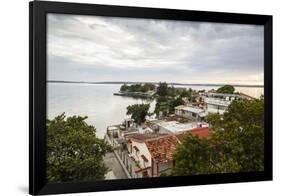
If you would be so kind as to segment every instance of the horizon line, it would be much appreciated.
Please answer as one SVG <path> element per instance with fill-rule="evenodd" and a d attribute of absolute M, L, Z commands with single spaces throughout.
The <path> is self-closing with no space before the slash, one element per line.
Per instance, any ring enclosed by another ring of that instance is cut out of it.
<path fill-rule="evenodd" d="M 90 81 L 92 82 L 86 81 L 81 81 L 63 80 L 47 80 L 47 83 L 68 83 L 93 84 L 136 84 L 140 83 L 142 84 L 146 83 L 150 83 L 157 84 L 161 82 L 143 82 L 133 81 L 135 82 L 129 81 L 104 81 L 96 82 Z M 217 83 L 212 84 L 200 83 L 190 83 L 172 82 L 166 82 L 167 84 L 172 85 L 184 85 L 203 86 L 218 86 L 231 85 L 237 87 L 264 87 L 264 85 L 256 84 L 235 84 L 227 83 L 223 84 Z"/>

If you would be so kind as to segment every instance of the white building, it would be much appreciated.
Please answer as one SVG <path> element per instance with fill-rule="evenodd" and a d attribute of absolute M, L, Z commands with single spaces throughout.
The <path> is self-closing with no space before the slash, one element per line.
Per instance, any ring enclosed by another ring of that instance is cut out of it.
<path fill-rule="evenodd" d="M 226 110 L 230 104 L 232 100 L 225 99 L 211 98 L 207 97 L 209 98 L 205 98 L 206 108 L 206 112 L 209 113 L 216 113 L 223 114 Z"/>
<path fill-rule="evenodd" d="M 245 99 L 247 100 L 251 100 L 256 99 L 248 95 L 242 93 L 236 94 L 219 93 L 213 92 L 208 92 L 204 94 L 204 100 L 205 104 L 206 104 L 204 109 L 205 109 L 207 113 L 216 113 L 223 114 L 231 103 L 232 101 L 237 100 Z"/>
<path fill-rule="evenodd" d="M 132 178 L 152 177 L 150 176 L 152 176 L 151 165 L 152 167 L 151 155 L 144 141 L 144 140 L 148 138 L 144 137 L 136 137 L 136 135 L 132 135 L 128 140 L 127 145 L 128 153 L 127 157 L 128 161 L 124 160 L 125 162 L 126 167 Z M 125 158 L 126 154 L 121 158 L 125 159 L 126 157 Z"/>
<path fill-rule="evenodd" d="M 204 120 L 204 119 L 207 115 L 207 114 L 204 109 L 197 107 L 191 106 L 182 105 L 175 107 L 175 114 L 182 117 L 188 118 L 192 118 L 200 121 Z"/>
<path fill-rule="evenodd" d="M 164 121 L 157 123 L 158 128 L 158 132 L 160 133 L 177 134 L 188 131 L 198 128 L 203 127 L 208 127 L 210 126 L 206 123 L 198 122 L 185 123 L 181 123 L 177 121 Z"/>
<path fill-rule="evenodd" d="M 175 135 L 150 133 L 151 134 L 133 134 L 126 137 L 127 144 L 127 151 L 121 151 L 121 158 L 125 165 L 128 171 L 132 178 L 157 177 L 164 173 L 169 173 L 174 166 L 173 155 L 175 153 L 177 145 L 179 145 L 179 140 Z"/>

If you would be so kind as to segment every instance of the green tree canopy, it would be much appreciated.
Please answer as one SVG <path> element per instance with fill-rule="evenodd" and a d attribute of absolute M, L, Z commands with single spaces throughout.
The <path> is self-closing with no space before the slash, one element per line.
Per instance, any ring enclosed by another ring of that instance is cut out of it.
<path fill-rule="evenodd" d="M 120 87 L 120 91 L 123 92 L 128 90 L 129 88 L 129 86 L 125 84 L 124 84 Z"/>
<path fill-rule="evenodd" d="M 208 113 L 207 119 L 206 119 L 209 124 L 210 124 L 210 128 L 215 129 L 213 130 L 218 130 L 221 126 L 222 122 L 223 123 L 222 119 L 222 115 L 221 115 L 217 113 L 210 113 L 209 115 Z"/>
<path fill-rule="evenodd" d="M 177 96 L 176 95 L 176 88 L 173 86 L 169 87 L 168 88 L 168 96 L 173 97 Z"/>
<path fill-rule="evenodd" d="M 169 113 L 174 113 L 175 109 L 175 107 L 180 106 L 178 105 L 183 105 L 184 103 L 184 102 L 181 97 L 179 97 L 174 99 L 173 99 L 169 101 Z"/>
<path fill-rule="evenodd" d="M 161 111 L 161 113 L 164 117 L 165 116 L 174 112 L 174 107 L 184 104 L 184 102 L 181 95 L 184 90 L 183 90 L 179 88 L 175 88 L 174 86 L 168 87 L 168 84 L 165 82 L 161 83 L 161 81 L 158 86 L 156 94 L 158 95 L 157 100 L 156 98 L 156 103 L 154 112 L 155 112 L 158 117 Z"/>
<path fill-rule="evenodd" d="M 150 104 L 135 104 L 133 105 L 129 105 L 127 108 L 127 115 L 131 115 L 131 118 L 134 119 L 135 122 L 140 125 L 141 123 L 145 122 L 145 118 L 148 114 L 149 108 L 150 108 Z"/>
<path fill-rule="evenodd" d="M 158 116 L 160 115 L 160 111 L 164 117 L 165 116 L 169 113 L 169 112 L 170 106 L 169 108 L 168 100 L 166 99 L 160 99 L 163 100 L 167 100 L 165 101 L 161 101 L 160 102 L 159 97 L 156 102 L 154 113 Z"/>
<path fill-rule="evenodd" d="M 192 91 L 184 90 L 183 90 L 180 95 L 180 97 L 192 98 L 191 97 Z"/>
<path fill-rule="evenodd" d="M 155 90 L 156 86 L 154 84 L 150 83 L 146 83 L 144 84 L 136 84 L 128 85 L 124 84 L 120 87 L 120 91 L 123 92 L 146 92 L 151 90 Z"/>
<path fill-rule="evenodd" d="M 233 94 L 235 90 L 234 86 L 230 85 L 225 85 L 223 86 L 219 88 L 218 88 L 216 92 L 219 93 L 224 93 Z"/>
<path fill-rule="evenodd" d="M 193 136 L 189 133 L 185 138 L 181 146 L 178 147 L 177 152 L 174 156 L 175 162 L 176 163 L 175 167 L 172 172 L 172 175 L 184 175 L 182 176 L 188 175 L 205 174 L 210 173 L 210 154 L 209 143 L 207 139 L 200 139 L 197 137 Z"/>
<path fill-rule="evenodd" d="M 163 82 L 160 82 L 157 88 L 156 94 L 159 96 L 160 96 L 164 97 L 168 95 L 168 84 L 165 82 L 161 83 Z"/>
<path fill-rule="evenodd" d="M 47 120 L 47 176 L 48 182 L 57 182 L 80 181 L 86 181 L 99 180 L 103 179 L 108 169 L 103 162 L 103 158 L 106 153 L 112 151 L 112 149 L 104 139 L 100 139 L 96 137 L 96 131 L 94 127 L 85 122 L 86 117 L 74 116 L 66 118 L 67 117 L 63 114 L 56 117 L 52 120 Z"/>
<path fill-rule="evenodd" d="M 264 167 L 264 103 L 262 99 L 249 101 L 250 100 L 233 101 L 226 112 L 222 115 L 217 114 L 208 116 L 208 120 L 211 124 L 212 132 L 211 136 L 207 139 L 203 139 L 189 135 L 185 138 L 183 144 L 178 148 L 174 157 L 176 165 L 173 171 L 173 175 L 190 175 L 199 174 L 222 173 L 238 172 L 263 171 Z"/>
<path fill-rule="evenodd" d="M 152 83 L 145 83 L 142 88 L 142 91 L 145 92 L 149 91 L 150 90 L 155 90 L 156 88 L 156 86 Z"/>

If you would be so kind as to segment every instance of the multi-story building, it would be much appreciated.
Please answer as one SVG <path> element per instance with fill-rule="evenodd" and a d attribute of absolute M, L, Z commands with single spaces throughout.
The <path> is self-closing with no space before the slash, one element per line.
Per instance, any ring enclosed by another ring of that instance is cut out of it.
<path fill-rule="evenodd" d="M 181 105 L 176 107 L 175 108 L 175 114 L 179 116 L 187 118 L 196 120 L 201 121 L 205 120 L 205 118 L 207 115 L 206 111 L 202 108 L 189 105 Z"/>
<path fill-rule="evenodd" d="M 205 109 L 208 114 L 210 113 L 214 113 L 223 114 L 226 110 L 230 104 L 231 102 L 231 100 L 222 99 L 216 98 L 211 98 L 207 97 L 206 99 L 205 97 L 205 102 L 206 104 Z"/>
<path fill-rule="evenodd" d="M 165 173 L 169 173 L 174 166 L 173 155 L 179 143 L 179 141 L 175 135 L 164 134 L 154 133 L 148 134 L 133 134 L 126 137 L 126 151 L 123 151 L 122 155 L 122 160 L 124 163 L 132 178 L 157 177 Z"/>

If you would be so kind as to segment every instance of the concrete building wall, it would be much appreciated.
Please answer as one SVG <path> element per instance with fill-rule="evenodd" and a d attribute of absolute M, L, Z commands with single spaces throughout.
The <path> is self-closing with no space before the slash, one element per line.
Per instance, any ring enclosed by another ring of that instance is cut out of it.
<path fill-rule="evenodd" d="M 223 114 L 227 108 L 227 107 L 210 104 L 207 104 L 207 112 L 210 113 L 216 113 Z"/>
<path fill-rule="evenodd" d="M 130 154 L 133 158 L 133 159 L 127 155 L 127 160 L 128 164 L 127 168 L 133 178 L 142 178 L 143 176 L 143 172 L 137 172 L 139 173 L 134 172 L 137 171 L 141 169 L 142 168 L 151 167 L 151 155 L 148 149 L 147 148 L 146 144 L 141 142 L 137 142 L 132 140 L 131 146 L 132 144 L 132 150 Z M 152 176 L 151 169 L 151 168 L 147 170 L 149 176 Z M 147 162 L 140 156 L 143 155 L 147 158 Z M 135 146 L 140 150 L 138 151 L 133 147 Z M 137 162 L 138 162 L 141 168 L 138 167 L 136 163 Z M 132 160 L 134 159 L 135 161 Z"/>
<path fill-rule="evenodd" d="M 142 163 L 143 161 L 143 158 L 142 160 L 141 155 L 144 155 L 148 160 L 149 161 L 145 163 L 145 167 L 151 166 L 151 155 L 145 143 L 135 142 L 137 141 L 132 141 L 132 145 L 137 147 L 139 150 L 138 154 L 134 148 L 133 147 L 133 151 L 132 153 L 134 157 Z M 144 164 L 140 164 L 142 165 Z"/>

